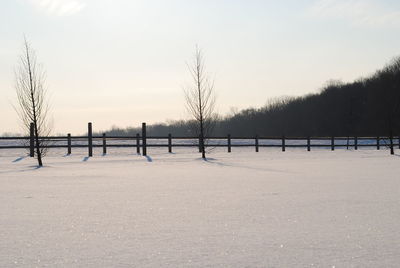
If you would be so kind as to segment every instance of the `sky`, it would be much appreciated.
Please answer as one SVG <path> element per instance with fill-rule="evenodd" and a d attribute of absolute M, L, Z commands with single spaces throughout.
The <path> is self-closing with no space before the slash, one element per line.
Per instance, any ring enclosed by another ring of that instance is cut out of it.
<path fill-rule="evenodd" d="M 282 96 L 297 96 L 317 92 L 330 80 L 352 81 L 369 75 L 400 54 L 400 2 L 396 0 L 156 0 L 0 0 L 0 133 L 21 133 L 21 125 L 13 107 L 17 102 L 14 85 L 16 68 L 25 35 L 36 52 L 39 61 L 46 72 L 46 83 L 53 121 L 53 134 L 80 134 L 86 132 L 87 122 L 92 122 L 96 132 L 114 127 L 138 126 L 142 122 L 153 123 L 190 118 L 185 109 L 183 88 L 190 80 L 187 64 L 192 60 L 197 44 L 204 53 L 208 75 L 215 80 L 215 91 L 217 99 L 217 112 L 224 115 L 235 109 L 264 106 L 268 100 Z"/>

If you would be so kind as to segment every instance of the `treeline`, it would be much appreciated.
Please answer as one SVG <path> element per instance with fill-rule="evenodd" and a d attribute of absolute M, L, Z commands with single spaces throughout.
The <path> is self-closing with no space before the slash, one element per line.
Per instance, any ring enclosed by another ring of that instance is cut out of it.
<path fill-rule="evenodd" d="M 223 117 L 216 118 L 214 126 L 213 135 L 222 136 L 229 134 L 236 136 L 283 136 L 387 136 L 400 135 L 400 58 L 396 58 L 388 65 L 371 76 L 351 83 L 332 82 L 323 88 L 320 93 L 297 97 L 284 97 L 271 101 L 262 108 L 251 108 Z M 192 121 L 174 121 L 164 124 L 157 124 L 148 126 L 148 134 L 154 136 L 165 136 L 170 133 L 175 136 L 194 136 Z M 134 135 L 141 132 L 139 128 L 132 128 L 122 129 L 114 128 L 107 132 L 110 135 Z"/>

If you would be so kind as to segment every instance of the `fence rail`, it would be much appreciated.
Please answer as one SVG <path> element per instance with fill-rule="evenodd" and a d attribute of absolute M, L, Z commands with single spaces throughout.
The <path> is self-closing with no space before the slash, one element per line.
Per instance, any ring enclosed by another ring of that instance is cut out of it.
<path fill-rule="evenodd" d="M 147 154 L 147 148 L 168 148 L 168 152 L 172 153 L 174 147 L 200 147 L 199 137 L 187 137 L 177 136 L 173 137 L 170 133 L 168 136 L 147 136 L 146 131 L 146 123 L 142 124 L 142 133 L 134 136 L 122 136 L 92 135 L 92 124 L 88 123 L 88 136 L 73 136 L 69 134 L 65 136 L 40 137 L 39 140 L 44 142 L 46 148 L 67 148 L 67 154 L 71 154 L 74 148 L 87 148 L 89 157 L 93 155 L 93 148 L 103 148 L 103 154 L 107 154 L 107 148 L 136 148 L 137 153 Z M 237 147 L 254 147 L 256 152 L 259 152 L 259 148 L 281 148 L 283 152 L 288 148 L 305 148 L 308 152 L 313 148 L 330 148 L 332 151 L 338 148 L 352 148 L 356 150 L 361 147 L 371 147 L 379 150 L 383 147 L 391 145 L 389 137 L 307 137 L 263 136 L 243 137 L 228 135 L 224 137 L 207 137 L 206 147 L 223 147 L 227 148 L 227 152 L 232 152 L 232 148 Z M 0 137 L 0 149 L 30 149 L 31 155 L 33 155 L 35 143 L 32 136 L 24 137 Z M 400 147 L 400 137 L 392 138 L 392 146 Z"/>

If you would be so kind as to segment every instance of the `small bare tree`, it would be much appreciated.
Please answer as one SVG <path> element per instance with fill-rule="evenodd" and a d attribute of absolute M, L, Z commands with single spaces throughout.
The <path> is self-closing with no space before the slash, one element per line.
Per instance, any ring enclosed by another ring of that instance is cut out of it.
<path fill-rule="evenodd" d="M 189 113 L 193 118 L 195 123 L 197 135 L 199 136 L 199 144 L 203 159 L 206 159 L 205 142 L 205 138 L 209 135 L 212 128 L 215 104 L 214 86 L 214 82 L 205 71 L 205 63 L 202 51 L 197 46 L 192 64 L 188 64 L 188 68 L 192 78 L 192 81 L 190 85 L 185 87 L 184 90 L 186 102 L 186 106 Z"/>
<path fill-rule="evenodd" d="M 18 106 L 16 109 L 24 128 L 27 133 L 30 133 L 30 125 L 33 124 L 34 130 L 35 149 L 39 167 L 43 166 L 42 158 L 47 151 L 46 145 L 46 140 L 39 138 L 49 136 L 51 129 L 48 120 L 49 107 L 46 96 L 46 90 L 44 86 L 45 74 L 40 65 L 38 64 L 35 52 L 25 38 L 24 41 L 23 52 L 20 57 L 18 66 L 15 72 L 15 88 L 18 100 Z"/>

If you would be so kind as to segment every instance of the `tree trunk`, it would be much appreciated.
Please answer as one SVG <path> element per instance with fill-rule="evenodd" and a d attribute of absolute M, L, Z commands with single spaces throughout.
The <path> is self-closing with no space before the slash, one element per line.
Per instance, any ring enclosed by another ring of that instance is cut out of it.
<path fill-rule="evenodd" d="M 393 132 L 391 128 L 389 137 L 390 141 L 390 151 L 391 155 L 394 155 L 394 151 L 393 136 Z"/>
<path fill-rule="evenodd" d="M 200 146 L 203 160 L 204 159 L 206 158 L 205 151 L 204 133 L 204 124 L 202 119 L 200 122 Z"/>
<path fill-rule="evenodd" d="M 37 124 L 35 121 L 34 125 L 35 133 L 36 149 L 37 156 L 38 162 L 39 167 L 42 167 L 43 165 L 42 160 L 42 156 L 40 148 L 41 147 L 40 144 L 39 136 L 38 131 Z"/>

